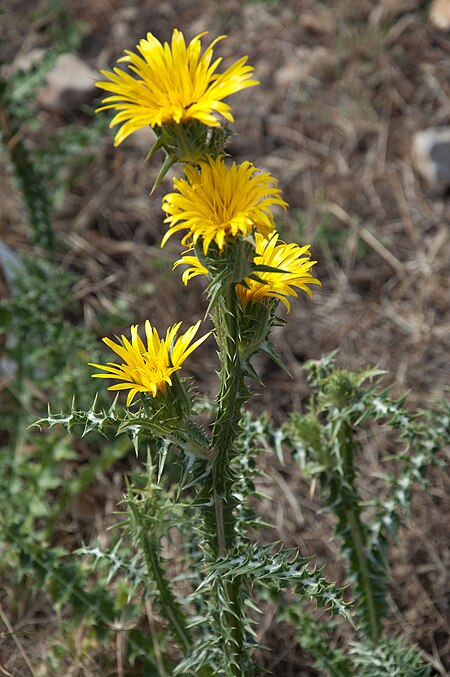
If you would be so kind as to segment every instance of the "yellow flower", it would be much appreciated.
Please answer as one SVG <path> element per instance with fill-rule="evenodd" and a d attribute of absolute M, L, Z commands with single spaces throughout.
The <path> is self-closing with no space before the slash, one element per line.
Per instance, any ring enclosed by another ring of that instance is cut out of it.
<path fill-rule="evenodd" d="M 260 172 L 248 160 L 237 166 L 235 162 L 228 168 L 221 157 L 198 163 L 199 170 L 189 164 L 184 167 L 186 179 L 174 179 L 174 187 L 180 192 L 167 194 L 163 200 L 162 208 L 167 214 L 165 222 L 169 224 L 169 229 L 162 241 L 162 247 L 172 234 L 183 229 L 189 230 L 181 242 L 185 245 L 192 239 L 194 245 L 199 238 L 203 238 L 203 250 L 206 255 L 211 242 L 215 242 L 222 253 L 228 238 L 252 233 L 255 228 L 265 235 L 274 230 L 275 226 L 270 208 L 274 203 L 286 209 L 287 204 L 282 198 L 276 180 L 267 172 Z"/>
<path fill-rule="evenodd" d="M 291 296 L 298 297 L 294 287 L 301 289 L 311 296 L 311 291 L 308 286 L 312 284 L 321 285 L 320 281 L 313 277 L 310 270 L 316 262 L 310 260 L 309 245 L 286 244 L 278 239 L 279 235 L 275 232 L 267 239 L 259 233 L 255 234 L 255 251 L 254 264 L 277 268 L 279 272 L 262 271 L 256 273 L 261 282 L 248 278 L 244 278 L 247 286 L 240 284 L 236 285 L 236 292 L 245 310 L 249 302 L 260 302 L 267 298 L 278 298 L 290 311 L 290 305 L 285 296 Z M 191 256 L 192 248 L 182 254 L 181 258 L 174 264 L 174 268 L 180 265 L 189 265 L 182 275 L 182 280 L 185 285 L 194 277 L 198 275 L 208 275 L 208 269 L 200 262 L 195 254 Z"/>
<path fill-rule="evenodd" d="M 220 36 L 201 54 L 201 38 L 205 33 L 199 34 L 186 46 L 183 34 L 174 28 L 171 44 L 161 42 L 151 33 L 136 46 L 141 56 L 129 51 L 117 63 L 126 62 L 132 74 L 115 67 L 112 72 L 100 71 L 109 81 L 95 83 L 98 87 L 113 94 L 104 99 L 104 105 L 97 110 L 114 109 L 118 111 L 110 125 L 124 123 L 115 136 L 115 146 L 119 145 L 129 134 L 148 125 L 153 127 L 174 123 L 179 124 L 195 119 L 206 125 L 216 127 L 220 124 L 214 113 L 221 115 L 230 122 L 234 121 L 229 105 L 221 100 L 245 88 L 259 84 L 256 80 L 249 80 L 254 69 L 246 64 L 248 56 L 241 58 L 221 74 L 215 73 L 222 59 L 217 59 L 211 64 L 215 43 L 227 36 Z"/>
<path fill-rule="evenodd" d="M 178 260 L 177 260 L 173 266 L 173 270 L 180 265 L 190 265 L 191 267 L 185 270 L 182 275 L 182 280 L 185 286 L 193 277 L 200 275 L 208 276 L 208 269 L 200 262 L 195 254 L 190 255 L 194 250 L 192 248 L 182 253 L 182 257 Z"/>
<path fill-rule="evenodd" d="M 172 386 L 171 375 L 181 368 L 182 362 L 209 336 L 210 332 L 190 345 L 201 324 L 200 320 L 176 340 L 174 339 L 181 325 L 181 321 L 167 330 L 165 338 L 161 339 L 148 320 L 144 323 L 147 342 L 147 347 L 138 335 L 138 325 L 132 325 L 131 330 L 131 343 L 123 334 L 121 338 L 121 344 L 117 344 L 108 338 L 103 338 L 104 343 L 123 359 L 122 364 L 110 363 L 103 365 L 93 363 L 89 364 L 106 372 L 91 375 L 95 378 L 115 379 L 124 382 L 109 386 L 109 390 L 129 390 L 126 405 L 130 405 L 136 394 L 140 392 L 149 393 L 154 397 L 160 392 L 164 393 L 167 385 Z"/>
<path fill-rule="evenodd" d="M 255 236 L 256 244 L 256 253 L 253 263 L 279 269 L 279 272 L 257 272 L 256 274 L 261 282 L 245 277 L 246 287 L 240 284 L 236 285 L 236 291 L 245 310 L 249 302 L 260 302 L 267 298 L 275 298 L 280 300 L 290 312 L 290 304 L 286 297 L 291 296 L 298 297 L 294 287 L 302 290 L 312 297 L 312 293 L 308 286 L 312 284 L 321 285 L 320 281 L 312 276 L 310 270 L 316 262 L 310 260 L 309 245 L 301 246 L 294 243 L 288 244 L 281 241 L 277 244 L 279 235 L 275 232 L 268 240 L 257 232 Z"/>

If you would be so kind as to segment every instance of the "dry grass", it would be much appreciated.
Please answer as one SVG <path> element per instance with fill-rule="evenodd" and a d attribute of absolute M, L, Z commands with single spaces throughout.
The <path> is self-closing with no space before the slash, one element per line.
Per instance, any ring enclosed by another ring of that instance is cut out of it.
<path fill-rule="evenodd" d="M 410 155 L 410 136 L 422 127 L 448 124 L 450 113 L 448 74 L 450 45 L 446 36 L 429 27 L 425 3 L 417 2 L 414 11 L 388 15 L 384 4 L 370 1 L 329 3 L 310 0 L 248 4 L 233 0 L 144 2 L 135 8 L 118 0 L 75 1 L 69 4 L 74 17 L 85 22 L 88 31 L 80 53 L 97 69 L 112 63 L 123 49 L 132 47 L 147 29 L 166 39 L 175 25 L 191 36 L 205 29 L 230 36 L 221 49 L 225 59 L 247 52 L 262 84 L 257 90 L 235 96 L 236 132 L 229 151 L 236 160 L 249 159 L 276 174 L 291 210 L 280 226 L 287 240 L 308 241 L 318 262 L 316 273 L 324 284 L 311 303 L 303 298 L 294 305 L 286 328 L 278 332 L 278 349 L 296 379 L 291 381 L 267 362 L 260 365 L 265 385 L 255 406 L 270 411 L 275 421 L 282 421 L 286 412 L 303 406 L 308 392 L 300 365 L 304 360 L 338 348 L 340 365 L 354 369 L 373 363 L 386 370 L 397 394 L 409 390 L 411 407 L 430 405 L 449 383 L 450 313 L 449 197 L 432 194 L 413 172 Z M 144 163 L 145 150 L 129 144 L 113 151 L 111 139 L 105 137 L 94 160 L 85 170 L 57 216 L 55 226 L 66 252 L 61 263 L 82 275 L 76 292 L 82 303 L 85 323 L 103 334 L 97 318 L 120 298 L 130 305 L 132 320 L 141 323 L 148 317 L 161 328 L 178 320 L 193 322 L 203 316 L 206 303 L 195 281 L 186 290 L 170 267 L 179 249 L 173 240 L 163 251 L 158 247 L 163 230 L 160 198 L 171 186 L 170 175 L 150 199 L 148 193 L 156 174 L 158 159 Z M 390 629 L 403 632 L 433 657 L 437 671 L 444 676 L 450 668 L 449 477 L 433 472 L 428 496 L 416 495 L 411 515 L 393 546 Z M 320 503 L 296 468 L 275 464 L 265 461 L 270 482 L 264 488 L 273 500 L 260 505 L 261 516 L 272 519 L 280 539 L 327 564 L 330 573 L 340 574 L 333 564 L 337 550 L 328 516 L 319 514 Z M 259 637 L 274 649 L 266 665 L 278 676 L 316 674 L 288 638 L 287 628 L 275 628 L 269 611 Z M 16 2 L 6 11 L 7 57 L 47 41 L 46 29 L 28 22 Z M 25 224 L 17 195 L 12 194 L 10 176 L 2 176 L 4 239 L 12 248 L 27 248 Z M 204 392 L 213 394 L 215 357 L 212 351 L 190 369 Z M 15 639 L 3 675 L 42 655 L 32 641 L 28 648 Z M 369 495 L 371 473 L 378 470 L 379 440 L 369 434 L 361 446 Z M 38 109 L 37 114 L 47 130 L 66 124 L 69 119 Z M 101 499 L 90 496 L 83 499 L 96 506 L 96 527 L 101 533 L 107 521 Z M 117 495 L 117 479 L 107 478 L 102 494 Z M 48 609 L 32 609 L 22 623 L 39 613 L 51 628 Z M 68 520 L 75 531 L 81 518 L 74 505 Z M 75 667 L 69 674 L 95 674 Z M 0 608 L 4 624 L 8 626 L 7 610 Z"/>

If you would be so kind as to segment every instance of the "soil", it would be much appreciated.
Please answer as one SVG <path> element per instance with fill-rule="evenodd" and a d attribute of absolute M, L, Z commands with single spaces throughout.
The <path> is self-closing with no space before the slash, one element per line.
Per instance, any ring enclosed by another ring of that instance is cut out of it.
<path fill-rule="evenodd" d="M 275 331 L 275 346 L 294 377 L 290 379 L 270 362 L 260 361 L 259 368 L 265 386 L 259 390 L 255 410 L 269 411 L 275 423 L 282 423 L 288 411 L 304 409 L 309 393 L 301 363 L 338 349 L 338 365 L 352 370 L 378 364 L 397 396 L 409 390 L 408 407 L 427 407 L 440 398 L 449 382 L 450 314 L 450 283 L 449 196 L 433 192 L 414 171 L 410 150 L 415 131 L 450 124 L 449 35 L 434 28 L 428 21 L 428 2 L 287 0 L 283 2 L 253 2 L 192 0 L 123 2 L 119 0 L 72 0 L 65 9 L 72 22 L 80 22 L 83 37 L 76 52 L 94 69 L 111 68 L 125 49 L 132 49 L 148 30 L 166 41 L 176 26 L 189 38 L 203 31 L 230 36 L 216 48 L 227 64 L 246 53 L 261 85 L 230 98 L 236 122 L 228 153 L 238 162 L 248 160 L 277 177 L 289 207 L 288 214 L 277 214 L 285 241 L 309 242 L 317 264 L 315 271 L 323 286 L 293 302 L 286 326 Z M 161 197 L 171 189 L 174 172 L 170 172 L 152 196 L 148 195 L 162 158 L 144 159 L 149 148 L 131 141 L 114 150 L 111 133 L 104 133 L 96 154 L 73 183 L 53 223 L 66 253 L 61 263 L 81 275 L 77 290 L 85 324 L 103 337 L 100 319 L 119 298 L 126 301 L 133 324 L 148 318 L 161 329 L 180 320 L 191 323 L 203 317 L 207 303 L 198 280 L 183 288 L 178 272 L 169 272 L 181 249 L 174 236 L 162 251 L 159 245 L 164 230 Z M 450 484 L 447 474 L 432 471 L 427 496 L 417 491 L 410 514 L 392 547 L 390 631 L 404 633 L 409 642 L 418 644 L 432 659 L 438 675 L 450 671 Z M 319 514 L 320 501 L 296 467 L 276 461 L 262 459 L 270 481 L 264 487 L 271 498 L 259 506 L 262 517 L 276 523 L 279 540 L 315 557 L 339 577 L 330 518 Z M 36 47 L 52 47 L 52 10 L 42 3 L 8 0 L 0 20 L 4 26 L 3 60 L 7 63 Z M 271 649 L 261 660 L 270 673 L 279 677 L 316 674 L 311 657 L 301 652 L 288 628 L 271 623 L 269 612 L 257 638 Z M 13 249 L 29 250 L 25 220 L 8 171 L 1 177 L 4 223 L 11 226 L 1 237 Z M 29 134 L 36 147 L 52 131 L 67 124 L 89 125 L 90 116 L 82 110 L 59 112 L 35 106 L 40 135 Z M 214 350 L 212 346 L 199 362 L 191 361 L 190 368 L 201 392 L 213 396 L 216 387 Z M 367 484 L 377 466 L 370 442 L 361 446 Z M 9 670 L 18 669 L 20 655 L 8 661 Z M 117 335 L 130 327 L 116 327 Z"/>

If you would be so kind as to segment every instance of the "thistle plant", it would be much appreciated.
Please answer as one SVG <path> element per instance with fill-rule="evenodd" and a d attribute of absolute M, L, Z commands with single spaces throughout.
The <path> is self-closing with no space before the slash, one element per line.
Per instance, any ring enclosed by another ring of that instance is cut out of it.
<path fill-rule="evenodd" d="M 182 323 L 169 327 L 163 339 L 147 317 L 144 324 L 145 341 L 134 324 L 128 336 L 102 340 L 115 354 L 115 362 L 91 363 L 94 378 L 115 381 L 108 388 L 119 395 L 109 411 L 95 405 L 89 410 L 49 415 L 38 423 L 61 424 L 69 430 L 82 424 L 85 431 L 128 433 L 138 455 L 146 457 L 141 472 L 127 480 L 121 536 L 133 543 L 133 591 L 140 587 L 145 601 L 156 600 L 175 651 L 154 650 L 160 674 L 238 677 L 248 677 L 256 673 L 252 607 L 257 609 L 258 600 L 290 590 L 297 605 L 297 625 L 308 631 L 308 618 L 298 612 L 303 599 L 312 599 L 332 615 L 339 614 L 351 623 L 349 605 L 343 600 L 342 591 L 298 551 L 275 544 L 261 545 L 251 538 L 248 527 L 259 523 L 247 500 L 258 495 L 254 481 L 259 442 L 245 406 L 252 395 L 252 384 L 261 382 L 252 360 L 262 353 L 284 368 L 271 340 L 272 327 L 285 325 L 286 320 L 276 314 L 281 303 L 289 313 L 291 301 L 301 290 L 311 297 L 311 286 L 321 284 L 314 274 L 309 244 L 285 243 L 276 229 L 272 208 L 287 209 L 275 177 L 246 161 L 238 165 L 226 157 L 225 145 L 231 131 L 222 124 L 233 122 L 230 106 L 222 99 L 256 84 L 245 56 L 219 74 L 220 59 L 213 60 L 213 49 L 222 36 L 203 51 L 199 34 L 187 45 L 180 31 L 174 30 L 171 43 L 162 45 L 150 32 L 138 45 L 139 55 L 129 52 L 118 62 L 126 64 L 130 72 L 115 67 L 98 86 L 109 93 L 99 110 L 115 110 L 111 125 L 122 124 L 115 136 L 115 146 L 144 125 L 152 127 L 158 139 L 149 156 L 162 147 L 166 156 L 157 180 L 158 184 L 171 165 L 182 163 L 182 175 L 161 202 L 167 228 L 162 244 L 182 230 L 183 251 L 172 267 L 186 266 L 181 279 L 186 286 L 198 275 L 207 279 L 208 312 L 214 328 L 200 331 L 200 320 L 177 337 Z M 341 525 L 341 535 L 349 550 L 359 533 L 367 548 L 367 533 L 360 533 L 359 508 L 355 507 L 350 462 L 352 443 L 349 430 L 354 418 L 332 430 L 337 474 L 347 479 L 330 484 L 334 505 L 347 501 L 345 515 L 356 520 L 357 533 L 351 530 L 351 519 Z M 199 422 L 199 402 L 190 381 L 181 376 L 182 365 L 212 335 L 216 341 L 219 361 L 217 396 L 209 409 L 212 419 L 207 427 Z M 379 639 L 381 610 L 372 611 L 361 558 L 353 565 L 360 597 L 359 619 L 371 640 Z M 184 594 L 172 579 L 166 547 L 176 529 L 181 541 L 179 558 L 183 563 Z M 334 674 L 345 674 L 350 659 L 326 650 L 326 641 L 310 633 L 311 645 L 322 650 L 322 664 Z M 126 557 L 120 558 L 121 539 L 113 555 L 85 547 L 99 561 L 115 562 L 115 571 L 127 568 Z M 128 391 L 124 407 L 119 404 L 121 391 Z M 347 403 L 336 400 L 335 409 L 344 411 Z"/>
<path fill-rule="evenodd" d="M 253 68 L 246 65 L 247 57 L 243 57 L 221 74 L 215 73 L 222 59 L 217 59 L 212 63 L 214 45 L 226 36 L 219 36 L 201 55 L 201 34 L 194 37 L 187 46 L 183 34 L 175 28 L 170 47 L 166 42 L 163 46 L 151 32 L 137 46 L 140 56 L 128 50 L 118 63 L 127 63 L 129 69 L 136 77 L 119 68 L 101 73 L 110 81 L 98 82 L 96 86 L 113 94 L 104 99 L 104 106 L 99 110 L 112 109 L 118 111 L 111 122 L 111 126 L 122 123 L 115 137 L 115 146 L 119 145 L 126 137 L 142 127 L 152 126 L 158 140 L 149 153 L 149 158 L 158 148 L 163 148 L 167 154 L 155 185 L 159 183 L 171 166 L 177 162 L 192 162 L 203 159 L 210 154 L 218 155 L 229 133 L 221 124 L 218 115 L 230 122 L 234 121 L 230 107 L 222 100 L 235 92 L 260 83 L 250 79 Z"/>

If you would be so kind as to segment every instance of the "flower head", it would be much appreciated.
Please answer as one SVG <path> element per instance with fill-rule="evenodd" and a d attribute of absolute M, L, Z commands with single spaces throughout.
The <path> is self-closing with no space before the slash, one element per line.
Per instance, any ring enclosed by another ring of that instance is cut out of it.
<path fill-rule="evenodd" d="M 265 235 L 274 230 L 275 226 L 270 207 L 276 204 L 286 209 L 287 204 L 282 198 L 276 180 L 267 172 L 260 172 L 248 160 L 237 166 L 235 162 L 228 168 L 222 157 L 198 163 L 198 169 L 188 164 L 184 169 L 186 178 L 174 180 L 174 187 L 179 191 L 165 196 L 162 206 L 167 215 L 165 222 L 169 224 L 169 228 L 162 241 L 162 247 L 171 235 L 179 230 L 188 229 L 181 243 L 186 244 L 192 240 L 195 245 L 199 238 L 203 238 L 203 250 L 206 256 L 210 243 L 215 242 L 222 253 L 228 238 L 248 235 L 256 229 Z"/>
<path fill-rule="evenodd" d="M 154 397 L 160 392 L 164 393 L 167 385 L 172 386 L 171 376 L 174 372 L 178 371 L 185 360 L 208 336 L 210 332 L 191 344 L 193 338 L 199 329 L 200 321 L 188 329 L 185 333 L 175 340 L 176 335 L 181 325 L 181 321 L 167 330 L 165 338 L 160 338 L 157 331 L 148 320 L 145 322 L 146 346 L 138 334 L 138 325 L 132 325 L 131 330 L 131 342 L 122 334 L 121 343 L 117 344 L 108 338 L 102 340 L 123 360 L 122 364 L 110 363 L 103 365 L 93 363 L 89 364 L 106 372 L 91 375 L 95 378 L 115 379 L 124 382 L 110 386 L 108 390 L 129 390 L 127 398 L 128 407 L 138 392 L 150 393 Z"/>
<path fill-rule="evenodd" d="M 278 240 L 278 235 L 275 231 L 267 239 L 259 233 L 255 233 L 255 249 L 254 264 L 278 269 L 278 271 L 259 271 L 255 273 L 260 281 L 249 278 L 244 278 L 245 284 L 238 284 L 235 290 L 245 310 L 249 302 L 260 302 L 267 298 L 277 298 L 290 310 L 290 305 L 286 297 L 291 296 L 298 297 L 294 287 L 301 289 L 311 296 L 311 291 L 308 286 L 312 284 L 321 285 L 320 281 L 313 277 L 310 270 L 316 262 L 310 260 L 309 244 L 302 247 L 294 243 L 288 244 Z M 208 275 L 208 270 L 193 253 L 193 248 L 183 253 L 181 258 L 175 262 L 174 268 L 180 265 L 190 266 L 183 272 L 182 279 L 185 285 L 194 277 L 200 275 Z"/>
<path fill-rule="evenodd" d="M 300 246 L 295 243 L 287 244 L 281 241 L 277 244 L 279 235 L 274 232 L 268 240 L 257 232 L 255 236 L 256 244 L 256 254 L 254 258 L 254 264 L 268 266 L 279 270 L 277 272 L 265 271 L 256 273 L 261 282 L 245 277 L 246 286 L 239 284 L 235 288 L 245 310 L 249 302 L 260 302 L 267 298 L 275 298 L 280 300 L 290 312 L 290 304 L 286 296 L 298 296 L 294 288 L 302 289 L 311 297 L 312 293 L 308 286 L 312 284 L 321 285 L 320 281 L 312 276 L 310 270 L 316 262 L 310 260 L 309 245 Z"/>
<path fill-rule="evenodd" d="M 182 275 L 182 280 L 185 286 L 193 277 L 195 277 L 200 275 L 207 276 L 209 271 L 199 260 L 195 254 L 193 248 L 190 249 L 182 253 L 182 257 L 178 260 L 177 260 L 173 266 L 173 270 L 180 265 L 189 265 L 190 267 L 185 270 Z"/>
<path fill-rule="evenodd" d="M 206 33 L 198 34 L 187 46 L 183 34 L 174 28 L 170 47 L 168 43 L 162 44 L 152 33 L 148 33 L 146 39 L 142 39 L 137 46 L 140 56 L 127 50 L 118 63 L 126 62 L 132 74 L 115 67 L 112 72 L 101 71 L 108 81 L 95 83 L 98 87 L 113 94 L 103 100 L 104 105 L 97 110 L 114 109 L 118 111 L 110 125 L 124 123 L 115 136 L 115 146 L 119 145 L 129 134 L 148 125 L 153 127 L 174 123 L 179 124 L 195 119 L 209 126 L 218 127 L 219 122 L 213 113 L 221 115 L 230 122 L 234 121 L 229 104 L 224 104 L 223 99 L 236 92 L 259 83 L 250 79 L 253 67 L 246 65 L 247 57 L 241 58 L 221 74 L 215 73 L 220 62 L 220 57 L 211 63 L 215 44 L 226 36 L 217 37 L 201 55 L 201 37 Z"/>

